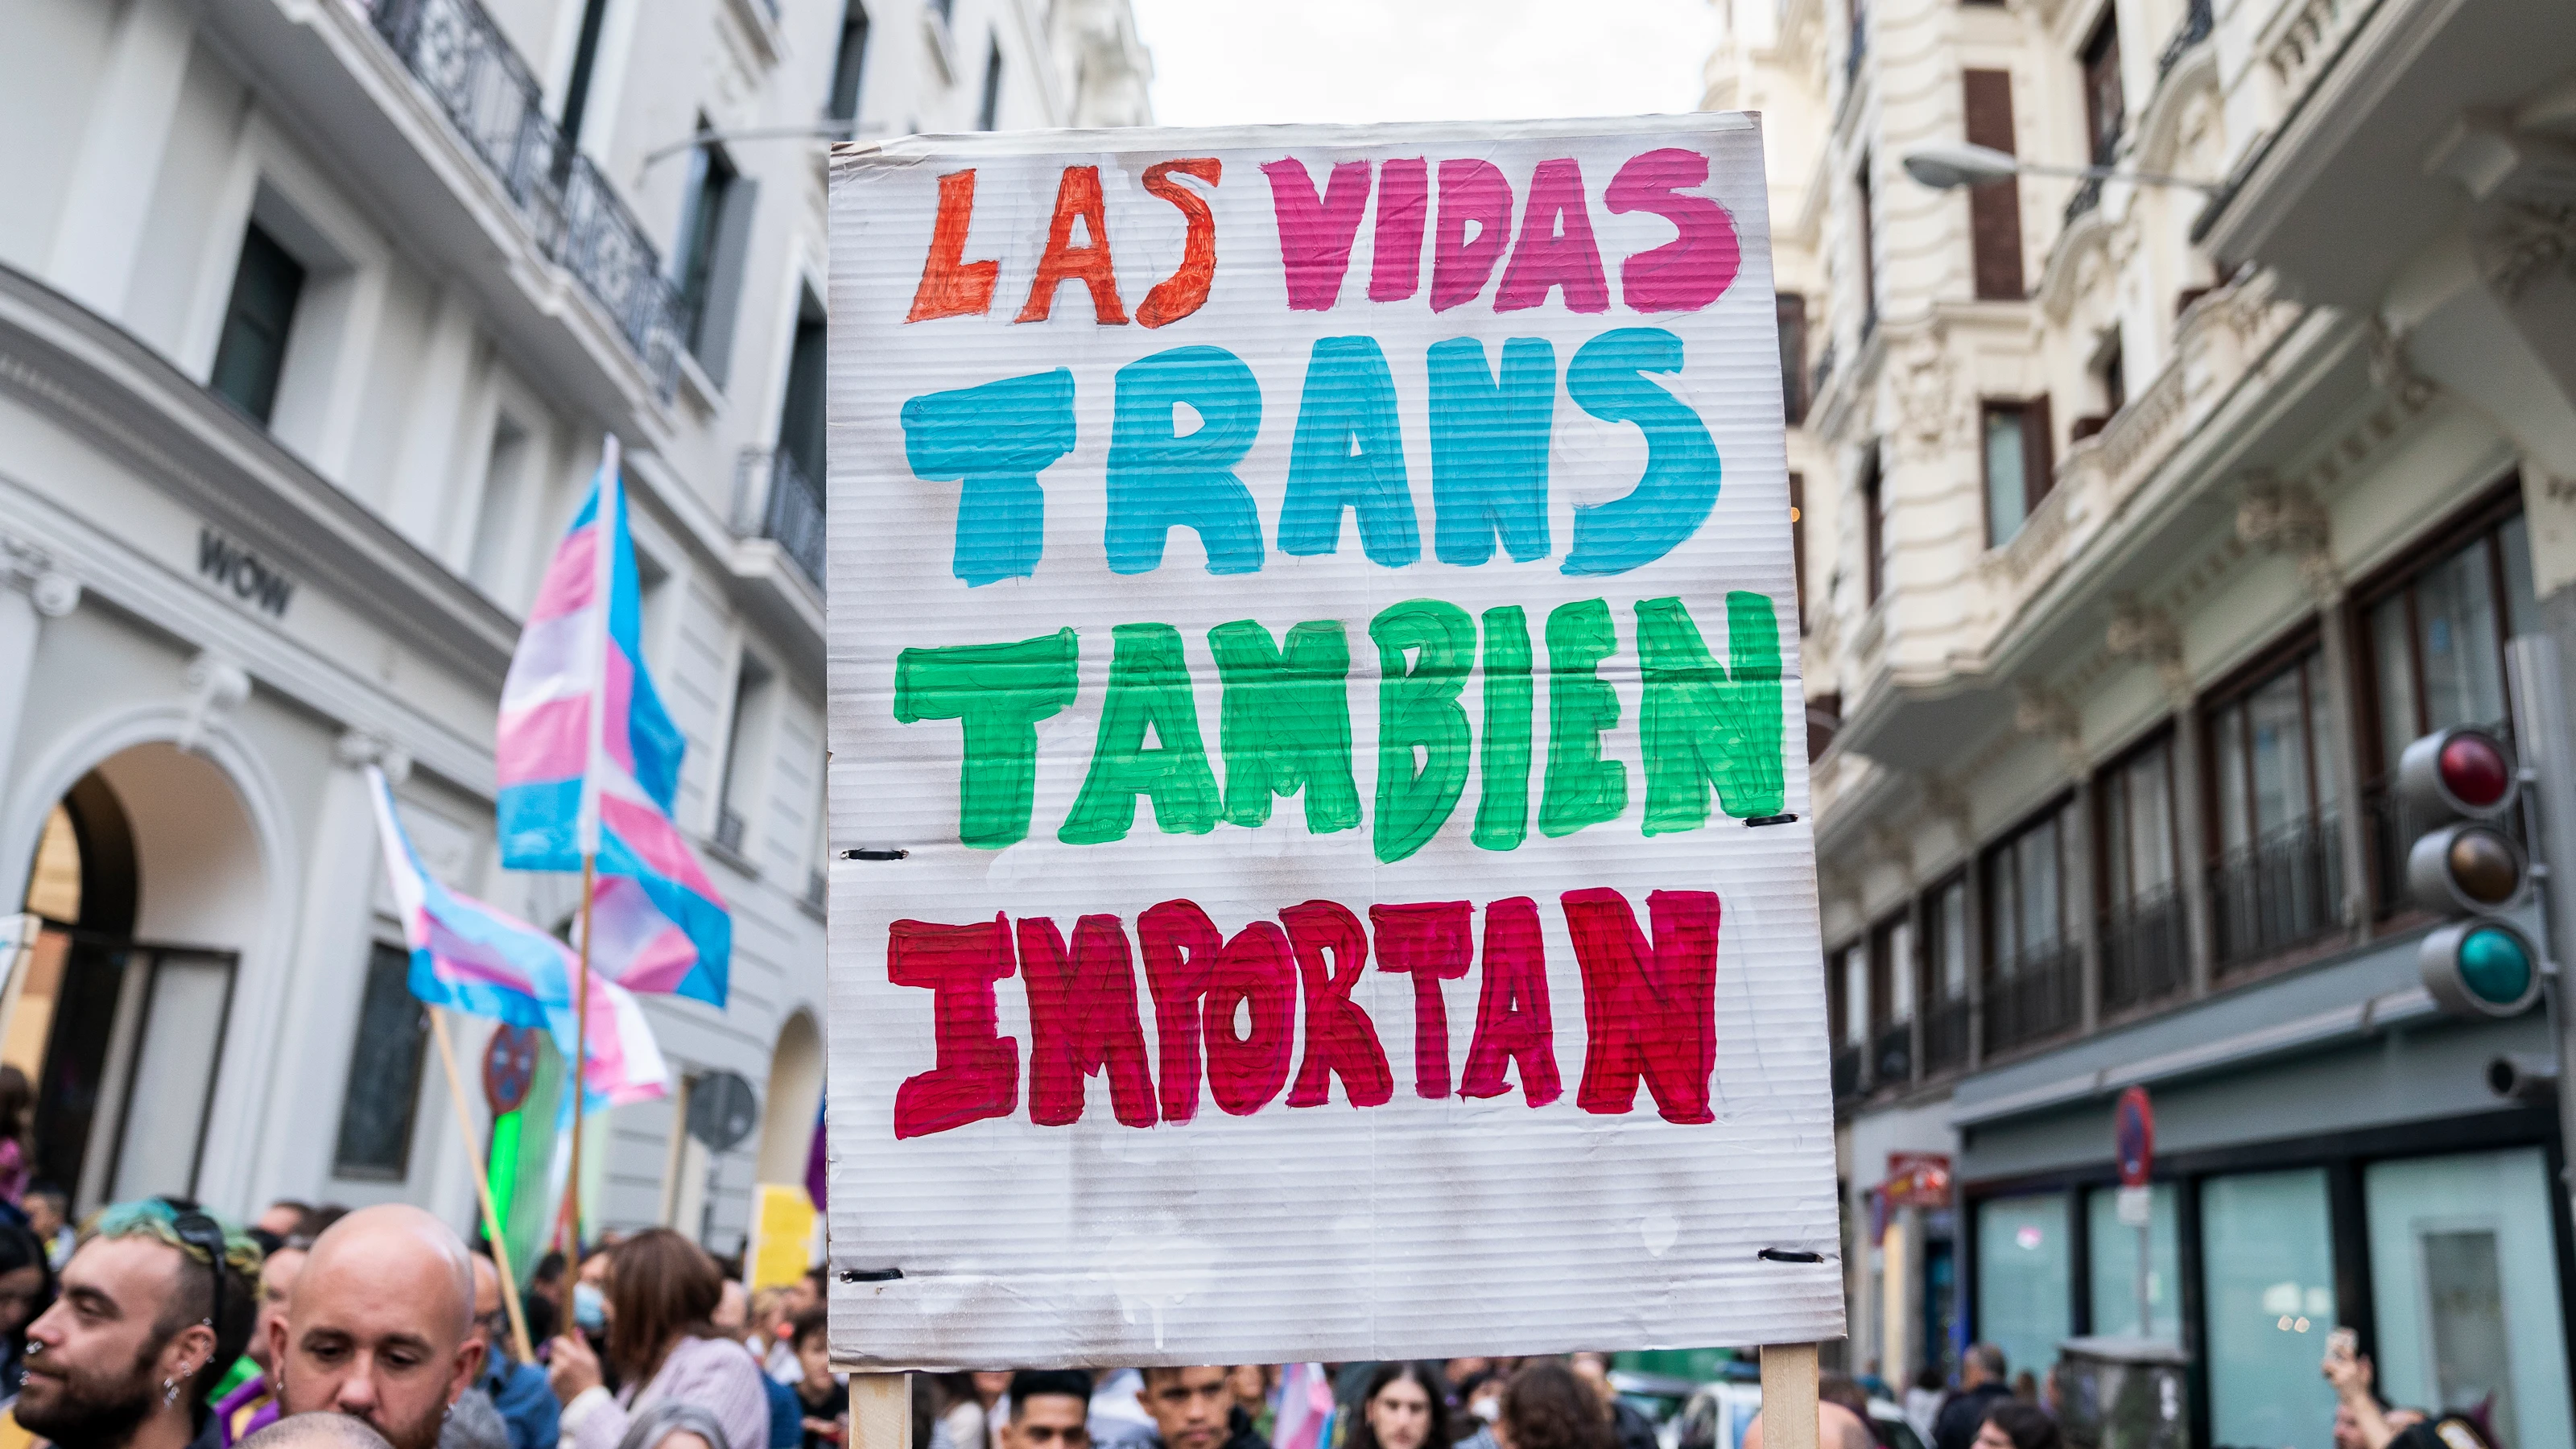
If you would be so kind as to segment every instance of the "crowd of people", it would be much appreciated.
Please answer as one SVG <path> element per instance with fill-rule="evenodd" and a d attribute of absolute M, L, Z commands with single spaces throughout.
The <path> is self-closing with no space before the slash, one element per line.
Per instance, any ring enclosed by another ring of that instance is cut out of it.
<path fill-rule="evenodd" d="M 605 1241 L 570 1273 L 559 1256 L 540 1262 L 523 1305 L 532 1351 L 522 1356 L 498 1267 L 435 1215 L 401 1204 L 347 1211 L 281 1202 L 244 1228 L 181 1199 L 155 1198 L 109 1206 L 67 1233 L 57 1196 L 23 1183 L 18 1215 L 0 1214 L 0 1449 L 499 1449 L 842 1449 L 850 1443 L 849 1388 L 832 1370 L 820 1275 L 748 1296 L 732 1271 L 679 1233 L 657 1228 Z M 1276 1433 L 1297 1449 L 1659 1449 L 1656 1427 L 1614 1389 L 1607 1354 L 1304 1366 L 1207 1365 L 1109 1371 L 1025 1370 L 914 1375 L 914 1449 L 1270 1449 Z M 1956 1387 L 1919 1381 L 1903 1407 L 1931 1449 L 2064 1449 L 2049 1390 L 2011 1380 L 1999 1349 L 1972 1345 Z M 2369 1361 L 2345 1344 L 2324 1365 L 2340 1399 L 2335 1449 L 2489 1449 L 2490 1437 L 2472 1418 L 2392 1409 L 2374 1395 Z M 1889 1449 L 1894 1436 L 1858 1381 L 1825 1375 L 1816 1424 L 1823 1449 Z M 1763 1449 L 1759 1416 L 1744 1431 L 1741 1449 Z"/>

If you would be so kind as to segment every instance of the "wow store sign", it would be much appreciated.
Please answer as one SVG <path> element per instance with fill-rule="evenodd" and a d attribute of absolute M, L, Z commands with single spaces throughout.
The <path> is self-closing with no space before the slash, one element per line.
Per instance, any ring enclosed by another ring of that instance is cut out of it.
<path fill-rule="evenodd" d="M 919 139 L 838 152 L 831 173 L 829 565 L 831 688 L 830 1202 L 835 1354 L 848 1365 L 1229 1362 L 1809 1341 L 1841 1333 L 1830 1113 L 1774 310 L 1758 122 L 1715 115 L 1591 123 L 1107 132 Z"/>

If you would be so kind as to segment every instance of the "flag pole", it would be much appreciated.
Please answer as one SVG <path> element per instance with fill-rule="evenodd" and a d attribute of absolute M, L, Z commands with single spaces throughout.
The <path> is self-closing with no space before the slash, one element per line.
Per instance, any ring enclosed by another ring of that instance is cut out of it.
<path fill-rule="evenodd" d="M 567 1266 L 567 1292 L 577 1291 L 583 1254 L 581 1198 L 584 1125 L 587 1092 L 586 1079 L 587 1051 L 586 1035 L 591 965 L 592 910 L 595 880 L 595 853 L 584 852 L 578 974 L 576 985 L 575 1035 L 576 1057 L 572 1072 L 574 1099 L 567 1194 L 571 1227 Z"/>
<path fill-rule="evenodd" d="M 535 1362 L 517 1286 L 509 1258 L 505 1224 L 500 1220 L 491 1191 L 487 1168 L 473 1176 L 500 1282 L 518 1360 L 522 1363 Z M 471 1147 L 475 1139 L 467 1100 L 444 1010 L 432 1005 L 429 1013 L 461 1133 Z"/>

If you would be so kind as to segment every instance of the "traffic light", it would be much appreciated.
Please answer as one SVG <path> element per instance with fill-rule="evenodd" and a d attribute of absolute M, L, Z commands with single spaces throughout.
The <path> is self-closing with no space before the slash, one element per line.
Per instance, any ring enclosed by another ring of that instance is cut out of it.
<path fill-rule="evenodd" d="M 2501 916 L 2526 899 L 2531 875 L 2525 851 L 2503 826 L 2518 793 L 2519 771 L 2509 747 L 2485 730 L 2464 727 L 2440 731 L 2413 741 L 2401 755 L 2398 784 L 2406 820 L 2430 827 L 2412 843 L 2407 860 L 2408 892 L 2418 906 L 2447 920 L 2423 940 L 2418 967 L 2426 990 L 2445 1011 L 2464 1016 L 2508 1017 L 2528 1009 L 2541 994 L 2542 954 L 2522 931 Z"/>

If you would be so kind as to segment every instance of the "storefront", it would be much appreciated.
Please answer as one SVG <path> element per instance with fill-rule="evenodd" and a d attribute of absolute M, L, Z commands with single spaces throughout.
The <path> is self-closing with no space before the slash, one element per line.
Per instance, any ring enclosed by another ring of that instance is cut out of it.
<path fill-rule="evenodd" d="M 2222 995 L 2170 1017 L 1977 1078 L 1958 1093 L 1969 1332 L 2003 1347 L 2015 1371 L 2044 1371 L 2069 1335 L 2138 1333 L 2138 1230 L 2117 1219 L 2111 1096 L 2132 1080 L 2154 1091 L 2159 1141 L 2148 1236 L 2150 1335 L 2181 1342 L 2192 1357 L 2192 1443 L 2330 1449 L 2334 1398 L 2317 1370 L 2333 1327 L 2354 1328 L 2393 1404 L 2486 1410 L 2505 1444 L 2571 1443 L 2568 1283 L 2576 1281 L 2555 1113 L 2495 1099 L 2481 1075 L 2493 1056 L 2550 1050 L 2540 1016 L 2474 1026 L 2433 1015 L 2411 982 L 2415 942 L 2401 936 L 2349 960 Z"/>

